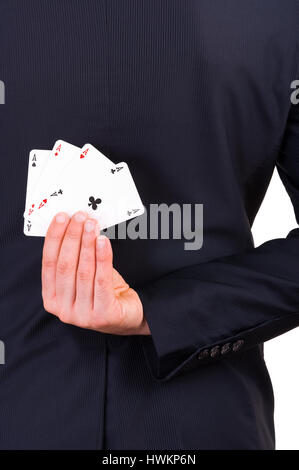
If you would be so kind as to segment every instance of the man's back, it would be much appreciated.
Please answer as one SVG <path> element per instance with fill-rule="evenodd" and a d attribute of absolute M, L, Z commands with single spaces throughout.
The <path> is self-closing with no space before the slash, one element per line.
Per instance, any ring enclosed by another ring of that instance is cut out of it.
<path fill-rule="evenodd" d="M 179 0 L 36 1 L 0 0 L 0 78 L 5 85 L 5 105 L 0 107 L 0 137 L 2 209 L 1 237 L 2 287 L 0 335 L 6 346 L 6 364 L 0 367 L 0 448 L 216 449 L 225 448 L 271 449 L 274 445 L 272 390 L 260 345 L 270 334 L 257 335 L 243 352 L 222 354 L 224 344 L 237 344 L 237 333 L 268 322 L 268 312 L 291 314 L 298 311 L 292 287 L 296 280 L 293 263 L 269 255 L 269 272 L 256 272 L 256 251 L 244 264 L 237 259 L 235 272 L 227 274 L 227 266 L 212 260 L 252 250 L 253 244 L 250 229 L 269 183 L 275 164 L 279 165 L 285 183 L 293 201 L 299 201 L 299 172 L 294 153 L 299 150 L 298 115 L 290 101 L 292 81 L 299 77 L 299 6 L 296 0 L 238 1 L 194 0 L 183 2 Z M 44 311 L 41 298 L 40 271 L 42 240 L 23 237 L 22 229 L 28 153 L 33 148 L 48 148 L 59 136 L 80 146 L 89 140 L 115 162 L 126 161 L 131 167 L 145 206 L 149 209 L 151 204 L 204 204 L 203 247 L 198 250 L 184 250 L 184 240 L 117 239 L 113 243 L 115 267 L 142 296 L 149 313 L 149 322 L 153 329 L 154 349 L 151 338 L 121 337 L 88 331 L 60 323 Z M 194 294 L 194 310 L 185 297 L 153 309 L 156 315 L 152 318 L 148 298 L 155 295 L 154 282 L 166 276 L 168 288 L 182 270 L 175 292 L 185 292 L 185 280 L 194 293 L 199 282 L 201 297 Z M 272 275 L 292 284 L 278 294 Z M 209 361 L 202 365 L 196 354 L 199 349 L 208 350 Z M 211 302 L 212 282 L 220 289 Z M 248 290 L 242 280 L 245 268 L 248 272 Z M 197 305 L 202 324 L 193 318 Z"/>

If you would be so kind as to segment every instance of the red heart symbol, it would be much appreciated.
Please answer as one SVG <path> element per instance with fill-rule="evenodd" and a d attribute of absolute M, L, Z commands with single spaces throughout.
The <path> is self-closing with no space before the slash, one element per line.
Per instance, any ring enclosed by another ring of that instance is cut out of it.
<path fill-rule="evenodd" d="M 57 153 L 56 151 L 55 156 L 58 156 L 58 152 Z"/>
<path fill-rule="evenodd" d="M 46 203 L 47 203 L 47 199 L 44 199 L 43 202 Z"/>
<path fill-rule="evenodd" d="M 85 155 L 81 154 L 80 156 L 80 160 L 81 159 L 85 158 Z"/>

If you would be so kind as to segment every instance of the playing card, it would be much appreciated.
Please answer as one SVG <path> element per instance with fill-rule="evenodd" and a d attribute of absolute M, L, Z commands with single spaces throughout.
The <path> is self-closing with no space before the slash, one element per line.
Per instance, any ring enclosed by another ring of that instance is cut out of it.
<path fill-rule="evenodd" d="M 88 144 L 83 145 L 85 146 L 81 149 L 80 159 L 85 161 L 90 160 L 94 161 L 99 160 L 100 160 L 102 167 L 107 169 L 109 170 L 114 167 L 116 165 L 101 152 L 95 148 L 95 147 L 88 143 Z"/>
<path fill-rule="evenodd" d="M 99 162 L 97 167 L 96 162 L 90 161 L 90 163 L 83 165 L 79 163 L 74 164 L 63 181 L 59 182 L 57 188 L 61 186 L 62 192 L 61 197 L 54 197 L 50 204 L 43 206 L 41 213 L 44 226 L 40 226 L 39 236 L 45 236 L 47 227 L 56 213 L 62 211 L 67 212 L 70 216 L 79 210 L 86 211 L 90 216 L 98 220 L 101 230 L 125 221 L 142 214 L 144 210 L 141 200 L 128 167 L 126 163 L 121 163 L 109 168 L 109 165 L 104 171 Z"/>
<path fill-rule="evenodd" d="M 29 234 L 30 230 L 32 235 L 34 234 L 34 229 L 31 220 L 31 215 L 33 211 L 34 207 L 30 207 L 29 205 L 35 190 L 38 181 L 47 163 L 47 160 L 51 152 L 50 150 L 32 150 L 29 155 L 28 169 L 26 194 L 25 211 L 28 215 L 28 219 L 24 221 L 24 233 Z"/>
<path fill-rule="evenodd" d="M 112 173 L 115 168 L 115 164 L 112 162 L 100 152 L 95 149 L 91 144 L 86 144 L 79 153 L 77 148 L 71 161 L 72 162 L 65 166 L 63 172 L 54 179 L 48 187 L 39 201 L 35 203 L 35 210 L 31 217 L 32 218 L 37 216 L 40 219 L 49 220 L 49 217 L 54 216 L 57 212 L 61 210 L 65 201 L 64 189 L 67 185 L 69 193 L 72 191 L 72 185 L 75 189 L 76 182 L 79 181 L 84 184 L 85 184 L 93 173 L 103 176 L 107 173 Z"/>
<path fill-rule="evenodd" d="M 43 170 L 47 163 L 47 159 L 50 153 L 50 150 L 32 150 L 29 155 L 27 182 L 26 196 L 25 211 L 29 203 L 29 202 L 33 195 L 36 188 L 37 183 Z"/>
<path fill-rule="evenodd" d="M 45 220 L 29 216 L 25 218 L 24 219 L 24 234 L 28 236 L 36 236 L 40 237 L 41 236 L 45 236 L 46 233 L 49 225 Z"/>
<path fill-rule="evenodd" d="M 43 184 L 42 192 L 38 190 L 35 193 L 35 198 L 34 205 L 35 209 L 31 217 L 43 217 L 44 212 L 52 205 L 54 199 L 60 199 L 63 194 L 64 179 L 72 180 L 74 174 L 80 175 L 84 173 L 94 171 L 98 172 L 107 171 L 111 171 L 116 165 L 108 159 L 108 158 L 90 144 L 86 144 L 79 152 L 79 148 L 75 147 L 63 142 L 64 146 L 62 149 L 61 141 L 58 141 L 54 148 L 56 153 L 59 148 L 66 154 L 60 154 L 61 161 L 64 157 L 63 164 L 63 170 L 61 174 L 57 173 L 58 165 L 56 168 L 56 173 L 53 178 L 50 171 L 47 190 Z"/>
<path fill-rule="evenodd" d="M 47 159 L 47 163 L 39 177 L 36 187 L 31 198 L 29 199 L 28 204 L 30 208 L 30 214 L 27 210 L 24 214 L 25 218 L 29 216 L 32 218 L 36 213 L 38 208 L 42 207 L 48 203 L 48 196 L 49 192 L 48 189 L 53 180 L 57 179 L 66 166 L 72 161 L 73 161 L 76 155 L 80 155 L 81 149 L 73 145 L 59 139 L 55 144 Z"/>
<path fill-rule="evenodd" d="M 66 202 L 67 212 L 72 214 L 78 210 L 82 210 L 87 212 L 89 216 L 98 220 L 101 230 L 113 226 L 140 215 L 144 213 L 144 208 L 133 179 L 127 164 L 123 162 L 118 164 L 106 174 L 105 172 L 99 177 L 94 173 L 89 175 L 88 184 L 80 186 L 79 182 L 76 190 Z"/>

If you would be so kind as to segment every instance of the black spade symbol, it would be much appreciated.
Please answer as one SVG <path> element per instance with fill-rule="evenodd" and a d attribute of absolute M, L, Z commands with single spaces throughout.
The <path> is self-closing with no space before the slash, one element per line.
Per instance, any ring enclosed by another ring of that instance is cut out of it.
<path fill-rule="evenodd" d="M 91 196 L 90 198 L 89 196 L 89 201 L 90 201 L 88 205 L 89 206 L 91 206 L 93 210 L 96 210 L 98 206 L 102 201 L 100 198 L 95 199 L 95 198 Z"/>
<path fill-rule="evenodd" d="M 32 166 L 35 167 L 36 167 L 36 163 L 33 163 Z"/>

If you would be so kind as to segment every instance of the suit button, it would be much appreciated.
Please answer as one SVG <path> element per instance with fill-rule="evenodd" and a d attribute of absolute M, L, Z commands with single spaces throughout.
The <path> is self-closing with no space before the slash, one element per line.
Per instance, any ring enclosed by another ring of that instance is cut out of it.
<path fill-rule="evenodd" d="M 218 354 L 219 356 L 220 348 L 219 346 L 216 346 L 212 348 L 210 352 L 210 356 L 213 358 L 217 356 Z"/>
<path fill-rule="evenodd" d="M 231 348 L 231 344 L 229 343 L 227 343 L 223 345 L 221 349 L 221 354 L 224 355 L 228 353 L 229 351 L 230 353 Z"/>
<path fill-rule="evenodd" d="M 244 344 L 244 340 L 240 340 L 236 341 L 234 344 L 233 342 L 232 348 L 234 352 L 238 352 L 242 347 Z"/>
<path fill-rule="evenodd" d="M 198 354 L 198 357 L 197 355 L 198 360 L 201 360 L 207 358 L 209 355 L 209 350 L 206 349 L 202 351 Z"/>

